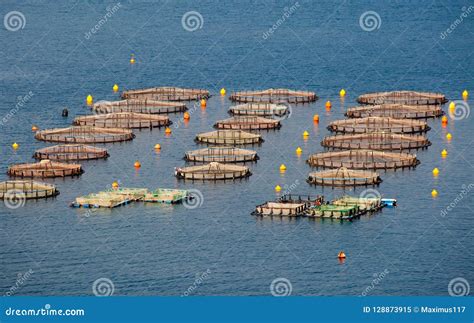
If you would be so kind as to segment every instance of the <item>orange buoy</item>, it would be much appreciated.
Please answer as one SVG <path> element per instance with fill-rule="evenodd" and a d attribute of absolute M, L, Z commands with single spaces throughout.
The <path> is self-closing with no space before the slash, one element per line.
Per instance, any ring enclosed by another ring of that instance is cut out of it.
<path fill-rule="evenodd" d="M 317 114 L 316 113 L 313 117 L 313 121 L 317 123 L 318 121 L 319 123 L 319 115 Z"/>
<path fill-rule="evenodd" d="M 115 180 L 112 184 L 112 188 L 115 189 L 117 189 L 119 186 L 118 182 L 116 181 Z"/>
<path fill-rule="evenodd" d="M 183 116 L 183 117 L 185 120 L 189 120 L 190 118 L 190 114 L 187 112 L 185 112 Z"/>
<path fill-rule="evenodd" d="M 154 147 L 155 150 L 160 150 L 161 149 L 161 145 L 160 144 L 156 144 Z"/>
<path fill-rule="evenodd" d="M 35 125 L 33 125 L 31 129 L 32 131 L 36 132 L 38 129 L 39 128 Z"/>
<path fill-rule="evenodd" d="M 207 105 L 207 103 L 205 99 L 201 99 L 200 103 L 202 108 L 205 108 Z"/>
<path fill-rule="evenodd" d="M 447 124 L 448 123 L 448 119 L 447 116 L 443 116 L 441 120 L 441 121 L 443 124 Z"/>
<path fill-rule="evenodd" d="M 326 109 L 329 109 L 327 110 L 331 109 L 331 105 L 332 106 L 330 101 L 327 101 L 325 105 Z"/>
<path fill-rule="evenodd" d="M 170 134 L 173 132 L 171 130 L 168 126 L 165 130 L 165 134 L 169 135 Z"/>
<path fill-rule="evenodd" d="M 341 259 L 345 259 L 346 257 L 345 253 L 343 252 L 345 251 L 340 251 L 338 254 L 338 258 Z"/>
<path fill-rule="evenodd" d="M 140 168 L 141 167 L 141 163 L 137 160 L 136 162 L 135 160 L 134 167 L 136 168 Z"/>

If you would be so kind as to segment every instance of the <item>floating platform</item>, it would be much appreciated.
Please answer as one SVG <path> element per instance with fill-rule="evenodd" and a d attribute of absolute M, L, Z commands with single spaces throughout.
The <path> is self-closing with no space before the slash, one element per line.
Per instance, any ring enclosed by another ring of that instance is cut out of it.
<path fill-rule="evenodd" d="M 358 97 L 357 101 L 362 104 L 369 104 L 373 105 L 382 104 L 394 104 L 417 105 L 440 105 L 445 103 L 448 101 L 444 95 L 440 93 L 423 92 L 411 91 L 393 91 L 389 92 L 378 92 L 365 94 Z"/>
<path fill-rule="evenodd" d="M 358 133 L 381 132 L 404 134 L 424 133 L 430 130 L 430 128 L 425 121 L 396 119 L 387 117 L 367 117 L 365 118 L 349 119 L 333 121 L 327 126 L 328 130 L 338 133 Z"/>
<path fill-rule="evenodd" d="M 39 140 L 52 142 L 71 143 L 105 143 L 118 142 L 132 140 L 135 136 L 130 129 L 109 128 L 105 128 L 89 126 L 71 126 L 73 127 L 41 130 L 36 132 L 35 138 Z"/>
<path fill-rule="evenodd" d="M 365 212 L 373 212 L 377 211 L 383 207 L 382 199 L 378 197 L 368 198 L 354 197 L 348 196 L 344 196 L 334 200 L 332 202 L 333 205 L 344 206 L 357 206 L 361 210 Z"/>
<path fill-rule="evenodd" d="M 47 183 L 40 182 L 29 180 L 15 180 L 9 181 L 0 182 L 0 199 L 10 200 L 35 199 L 53 197 L 59 194 L 59 192 L 56 187 L 57 186 Z"/>
<path fill-rule="evenodd" d="M 414 168 L 420 163 L 415 154 L 389 152 L 369 150 L 345 150 L 347 151 L 329 152 L 324 152 L 311 155 L 307 161 L 312 167 L 335 168 L 346 167 L 350 169 L 383 169 Z"/>
<path fill-rule="evenodd" d="M 156 87 L 150 88 L 124 91 L 121 95 L 122 99 L 144 99 L 146 98 L 154 100 L 171 101 L 189 101 L 194 100 L 207 99 L 210 95 L 209 91 L 201 89 L 188 89 L 176 87 Z"/>
<path fill-rule="evenodd" d="M 129 201 L 135 201 L 142 200 L 148 192 L 148 188 L 130 188 L 120 187 L 118 188 L 114 188 L 107 190 L 102 193 L 116 194 L 121 196 L 125 196 Z"/>
<path fill-rule="evenodd" d="M 417 105 L 389 104 L 384 104 L 382 105 L 373 105 L 354 107 L 350 108 L 346 111 L 345 116 L 352 118 L 379 117 L 388 117 L 400 119 L 423 119 L 441 117 L 444 113 L 440 105 Z"/>
<path fill-rule="evenodd" d="M 172 189 L 166 189 L 161 188 L 151 192 L 149 192 L 144 196 L 143 201 L 146 202 L 172 204 L 180 203 L 189 198 L 188 191 L 184 190 Z"/>
<path fill-rule="evenodd" d="M 289 203 L 269 202 L 265 203 L 257 206 L 252 215 L 273 216 L 280 216 L 293 217 L 300 216 L 304 215 L 308 207 L 305 203 Z"/>
<path fill-rule="evenodd" d="M 307 210 L 305 215 L 308 217 L 319 218 L 325 218 L 341 220 L 351 220 L 360 216 L 366 212 L 361 211 L 359 207 L 354 205 L 350 205 L 346 206 L 338 205 L 325 204 L 323 205 L 314 207 Z"/>
<path fill-rule="evenodd" d="M 233 106 L 229 109 L 229 113 L 233 115 L 242 116 L 252 116 L 271 117 L 275 116 L 276 117 L 282 117 L 289 114 L 291 110 L 287 106 L 278 104 L 264 103 L 247 103 Z"/>
<path fill-rule="evenodd" d="M 182 179 L 195 180 L 232 180 L 247 177 L 251 175 L 251 173 L 248 167 L 244 166 L 225 164 L 214 162 L 205 165 L 199 166 L 195 166 L 180 168 L 175 168 L 175 174 L 178 178 Z"/>
<path fill-rule="evenodd" d="M 186 151 L 185 158 L 187 161 L 198 162 L 217 162 L 228 163 L 247 162 L 256 161 L 258 158 L 256 151 L 231 147 L 210 147 L 208 148 L 200 149 L 187 152 Z"/>
<path fill-rule="evenodd" d="M 133 201 L 126 195 L 116 194 L 112 192 L 98 192 L 100 193 L 95 193 L 79 197 L 78 196 L 72 204 L 71 202 L 71 207 L 96 208 L 113 208 L 128 204 Z"/>
<path fill-rule="evenodd" d="M 157 115 L 126 112 L 120 112 L 118 113 L 114 113 L 84 116 L 76 117 L 72 123 L 76 126 L 90 126 L 106 128 L 150 128 L 167 126 L 171 124 L 171 122 L 167 116 Z"/>
<path fill-rule="evenodd" d="M 417 135 L 410 136 L 408 135 L 397 134 L 381 132 L 374 132 L 370 133 L 356 134 L 331 136 L 325 137 L 321 142 L 321 146 L 332 149 L 360 149 L 383 150 L 401 150 L 424 149 L 431 145 L 431 143 L 425 136 Z"/>
<path fill-rule="evenodd" d="M 62 145 L 58 145 L 44 148 L 38 150 L 34 153 L 33 158 L 40 160 L 44 160 L 45 159 L 58 161 L 85 160 L 108 158 L 109 156 L 107 150 L 102 148 L 80 144 L 66 144 Z"/>
<path fill-rule="evenodd" d="M 37 163 L 30 163 L 20 164 L 14 165 L 9 167 L 7 175 L 14 177 L 32 177 L 49 178 L 56 177 L 77 176 L 82 174 L 83 172 L 82 168 L 80 164 L 63 163 L 57 162 L 53 162 L 49 160 L 43 160 Z"/>
<path fill-rule="evenodd" d="M 282 126 L 279 120 L 272 119 L 254 116 L 236 116 L 223 120 L 217 121 L 214 127 L 218 129 L 243 130 L 259 130 L 278 129 Z"/>
<path fill-rule="evenodd" d="M 311 184 L 325 186 L 334 186 L 338 187 L 353 186 L 362 186 L 377 185 L 381 183 L 382 181 L 378 173 L 374 172 L 363 171 L 357 170 L 351 170 L 344 167 L 336 168 L 338 169 L 310 173 L 307 181 Z"/>
<path fill-rule="evenodd" d="M 196 141 L 204 143 L 219 145 L 239 145 L 258 144 L 263 142 L 261 135 L 247 132 L 239 130 L 219 130 L 210 132 L 198 134 L 196 137 Z"/>
<path fill-rule="evenodd" d="M 287 89 L 266 89 L 268 90 L 254 91 L 244 91 L 232 93 L 229 99 L 236 102 L 241 102 L 245 103 L 249 102 L 254 103 L 283 103 L 283 102 L 296 104 L 301 103 L 306 103 L 313 102 L 317 100 L 317 96 L 314 92 L 304 91 L 298 91 Z"/>
<path fill-rule="evenodd" d="M 92 107 L 93 112 L 100 114 L 116 113 L 125 112 L 149 114 L 163 114 L 183 112 L 187 110 L 186 104 L 178 102 L 159 101 L 155 100 L 147 99 L 127 99 L 129 100 L 111 101 L 100 101 L 94 104 Z"/>

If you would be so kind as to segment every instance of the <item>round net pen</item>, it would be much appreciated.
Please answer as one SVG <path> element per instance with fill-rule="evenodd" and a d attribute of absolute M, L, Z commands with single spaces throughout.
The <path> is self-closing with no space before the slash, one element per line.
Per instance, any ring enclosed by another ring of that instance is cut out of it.
<path fill-rule="evenodd" d="M 217 121 L 214 126 L 218 129 L 244 130 L 261 130 L 278 129 L 282 126 L 279 120 L 253 116 L 236 116 L 223 120 Z"/>
<path fill-rule="evenodd" d="M 261 135 L 247 132 L 239 130 L 219 130 L 210 132 L 198 134 L 195 141 L 209 144 L 222 145 L 237 145 L 258 144 L 263 142 Z"/>
<path fill-rule="evenodd" d="M 82 174 L 83 172 L 82 168 L 80 164 L 71 164 L 67 163 L 53 162 L 49 160 L 42 160 L 41 162 L 35 163 L 18 164 L 9 167 L 8 171 L 8 175 L 14 177 L 32 177 L 49 178 L 56 177 L 77 176 Z"/>
<path fill-rule="evenodd" d="M 347 151 L 329 152 L 324 152 L 311 155 L 307 161 L 310 166 L 320 168 L 336 168 L 345 167 L 351 169 L 371 170 L 382 169 L 414 168 L 420 163 L 415 154 L 389 152 L 369 150 L 345 150 Z"/>
<path fill-rule="evenodd" d="M 62 145 L 58 145 L 44 148 L 37 150 L 33 156 L 33 158 L 40 160 L 44 160 L 44 159 L 60 161 L 83 160 L 100 159 L 109 157 L 107 150 L 102 148 L 80 144 L 66 144 Z"/>
<path fill-rule="evenodd" d="M 417 135 L 412 135 L 414 136 L 380 132 L 375 132 L 371 133 L 342 135 L 331 136 L 325 137 L 321 142 L 321 146 L 332 149 L 359 149 L 382 150 L 399 150 L 422 149 L 426 148 L 432 144 L 425 136 Z"/>
<path fill-rule="evenodd" d="M 118 142 L 132 140 L 135 136 L 130 129 L 106 128 L 87 126 L 74 126 L 66 128 L 59 128 L 36 131 L 35 138 L 39 140 L 51 142 L 72 143 L 105 143 Z"/>
<path fill-rule="evenodd" d="M 100 101 L 96 103 L 92 106 L 92 110 L 96 113 L 101 114 L 112 113 L 127 112 L 151 114 L 163 114 L 183 112 L 187 110 L 185 103 L 175 102 L 160 101 L 148 99 L 127 99 L 129 100 L 111 101 Z"/>
<path fill-rule="evenodd" d="M 390 92 L 378 92 L 365 94 L 358 97 L 357 101 L 362 104 L 369 104 L 373 105 L 382 104 L 394 104 L 417 105 L 440 105 L 445 103 L 448 101 L 444 95 L 440 93 L 421 92 L 413 91 L 394 91 Z"/>
<path fill-rule="evenodd" d="M 339 120 L 331 122 L 328 126 L 328 130 L 338 133 L 357 133 L 380 132 L 384 132 L 404 134 L 423 133 L 429 131 L 430 128 L 425 121 L 397 119 L 384 117 L 366 117 L 368 118 L 363 118 Z"/>
<path fill-rule="evenodd" d="M 268 90 L 256 91 L 244 91 L 232 93 L 229 99 L 236 102 L 241 102 L 245 103 L 249 102 L 258 103 L 282 103 L 282 102 L 298 104 L 299 103 L 306 103 L 313 102 L 317 100 L 317 96 L 314 92 L 304 91 L 298 91 L 287 89 L 266 89 Z"/>
<path fill-rule="evenodd" d="M 133 90 L 124 91 L 121 95 L 122 99 L 144 99 L 146 98 L 154 100 L 173 101 L 189 101 L 194 100 L 207 99 L 210 95 L 209 91 L 201 89 L 189 89 L 174 87 L 157 87 L 153 88 L 149 88 Z"/>
<path fill-rule="evenodd" d="M 439 105 L 419 105 L 387 104 L 383 104 L 381 105 L 372 105 L 349 108 L 346 112 L 344 116 L 351 118 L 380 117 L 388 117 L 402 119 L 419 119 L 434 118 L 442 116 L 444 113 L 442 109 Z"/>
<path fill-rule="evenodd" d="M 247 104 L 242 104 L 234 106 L 229 109 L 229 113 L 233 115 L 242 116 L 252 116 L 271 117 L 275 116 L 276 117 L 282 117 L 291 113 L 290 109 L 287 106 L 283 105 L 267 103 L 245 103 Z"/>
<path fill-rule="evenodd" d="M 55 196 L 59 194 L 59 192 L 56 187 L 57 186 L 47 183 L 40 182 L 29 180 L 14 180 L 12 181 L 8 181 L 0 182 L 0 198 L 6 200 L 12 201 L 16 200 L 33 199 L 46 198 Z"/>
<path fill-rule="evenodd" d="M 200 149 L 192 151 L 186 152 L 185 157 L 186 161 L 197 162 L 217 162 L 228 163 L 247 162 L 256 161 L 258 158 L 256 151 L 231 147 L 210 147 L 208 148 Z"/>
<path fill-rule="evenodd" d="M 225 164 L 214 162 L 205 165 L 199 166 L 195 166 L 180 168 L 175 168 L 175 174 L 179 179 L 198 180 L 232 180 L 247 177 L 251 175 L 251 173 L 248 167 L 244 166 Z"/>
<path fill-rule="evenodd" d="M 352 186 L 362 186 L 377 185 L 381 183 L 382 181 L 378 173 L 374 172 L 347 169 L 346 167 L 341 167 L 336 169 L 324 171 L 310 173 L 307 181 L 311 184 L 323 186 L 333 186 L 337 187 Z"/>
<path fill-rule="evenodd" d="M 143 128 L 150 128 L 167 126 L 172 124 L 167 116 L 147 114 L 124 112 L 119 113 L 114 113 L 94 115 L 76 117 L 73 122 L 74 125 L 79 126 L 90 126 L 106 128 L 136 128 L 134 129 Z"/>

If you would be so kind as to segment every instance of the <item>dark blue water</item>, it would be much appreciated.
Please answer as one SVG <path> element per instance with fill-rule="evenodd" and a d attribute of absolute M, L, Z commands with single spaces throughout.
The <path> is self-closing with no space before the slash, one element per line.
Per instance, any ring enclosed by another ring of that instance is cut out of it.
<path fill-rule="evenodd" d="M 443 129 L 439 120 L 428 121 L 432 129 L 428 135 L 433 144 L 427 151 L 417 151 L 421 164 L 414 170 L 382 173 L 381 195 L 398 200 L 398 207 L 348 223 L 315 220 L 260 219 L 249 215 L 257 204 L 275 198 L 274 185 L 293 186 L 296 193 L 324 194 L 328 199 L 341 195 L 343 190 L 311 187 L 305 181 L 310 169 L 304 161 L 309 154 L 322 151 L 319 141 L 328 133 L 325 127 L 329 121 L 339 119 L 360 93 L 383 90 L 410 89 L 443 92 L 448 98 L 458 100 L 465 88 L 474 95 L 473 12 L 444 39 L 439 36 L 462 14 L 466 1 L 407 2 L 401 3 L 374 1 L 363 4 L 329 1 L 322 2 L 300 1 L 297 9 L 265 40 L 263 34 L 295 3 L 282 1 L 257 2 L 121 1 L 121 8 L 87 40 L 85 34 L 117 3 L 97 1 L 4 1 L 0 5 L 2 16 L 14 10 L 24 13 L 26 26 L 15 32 L 0 28 L 2 63 L 0 67 L 0 114 L 5 117 L 18 101 L 18 97 L 33 92 L 31 99 L 1 126 L 0 149 L 1 180 L 7 179 L 6 171 L 9 164 L 32 161 L 33 150 L 49 145 L 34 140 L 31 125 L 46 128 L 68 126 L 75 115 L 89 113 L 83 102 L 89 92 L 97 100 L 119 98 L 111 90 L 115 82 L 123 89 L 168 85 L 209 89 L 216 94 L 222 86 L 229 91 L 281 87 L 316 91 L 321 99 L 312 105 L 293 106 L 293 113 L 279 131 L 263 132 L 265 143 L 256 148 L 261 159 L 251 166 L 253 174 L 248 180 L 222 183 L 180 182 L 173 175 L 173 168 L 184 165 L 184 152 L 200 147 L 193 140 L 197 132 L 211 131 L 215 120 L 226 118 L 230 101 L 217 95 L 210 99 L 206 110 L 196 109 L 187 125 L 180 122 L 182 115 L 171 115 L 176 126 L 168 139 L 163 130 L 137 131 L 133 142 L 106 145 L 111 157 L 105 161 L 83 162 L 84 174 L 79 178 L 49 180 L 57 185 L 61 193 L 55 200 L 30 201 L 15 211 L 0 204 L 0 290 L 3 295 L 16 285 L 19 273 L 34 272 L 14 290 L 16 295 L 92 295 L 92 282 L 101 277 L 109 278 L 115 286 L 114 295 L 183 295 L 194 283 L 193 295 L 270 295 L 270 283 L 279 276 L 291 280 L 294 295 L 360 295 L 371 285 L 375 274 L 389 273 L 368 292 L 372 295 L 448 295 L 448 283 L 457 276 L 474 283 L 473 244 L 473 192 L 462 194 L 462 186 L 473 183 L 472 116 L 450 123 Z M 173 187 L 200 190 L 205 198 L 201 207 L 190 211 L 182 206 L 134 205 L 90 213 L 86 210 L 69 208 L 68 204 L 77 196 L 106 189 L 115 180 L 128 187 Z M 202 28 L 190 33 L 180 25 L 183 14 L 194 9 L 205 19 Z M 380 28 L 368 33 L 360 28 L 359 16 L 372 9 L 382 18 Z M 344 265 L 338 262 L 337 253 L 343 249 L 348 257 Z M 440 212 L 457 198 L 454 208 L 443 217 Z M 345 102 L 338 100 L 341 87 L 348 92 Z M 325 100 L 333 101 L 333 109 L 327 113 L 324 108 Z M 313 126 L 312 117 L 317 112 L 321 117 L 320 124 Z M 289 168 L 283 176 L 277 169 L 282 162 Z M 62 108 L 70 109 L 69 119 L 61 117 Z M 130 53 L 136 54 L 137 64 L 129 65 Z M 312 135 L 305 143 L 301 134 L 305 129 Z M 301 158 L 294 155 L 297 145 L 304 149 Z M 136 159 L 143 165 L 137 172 L 132 165 Z M 431 172 L 435 166 L 441 170 L 436 180 Z M 448 158 L 441 159 L 440 150 L 448 149 Z M 437 199 L 430 197 L 433 187 L 440 193 Z M 10 146 L 15 141 L 21 146 L 15 153 Z M 196 285 L 196 277 L 207 271 L 207 275 Z M 156 143 L 163 145 L 160 154 L 153 150 Z M 445 141 L 447 131 L 453 134 L 452 142 Z M 359 195 L 364 188 L 349 193 Z"/>

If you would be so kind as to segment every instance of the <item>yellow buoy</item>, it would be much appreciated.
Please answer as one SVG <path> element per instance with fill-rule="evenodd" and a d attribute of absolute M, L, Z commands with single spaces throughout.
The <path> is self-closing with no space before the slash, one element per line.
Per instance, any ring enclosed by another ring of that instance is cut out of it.
<path fill-rule="evenodd" d="M 114 84 L 113 87 L 113 92 L 115 92 L 115 93 L 119 91 L 119 86 L 116 84 Z"/>
<path fill-rule="evenodd" d="M 309 136 L 309 132 L 305 130 L 303 133 L 303 137 L 308 137 Z"/>
<path fill-rule="evenodd" d="M 12 144 L 12 148 L 15 150 L 17 150 L 19 148 L 19 144 L 17 144 L 16 142 Z"/>
<path fill-rule="evenodd" d="M 155 144 L 154 149 L 156 150 L 160 150 L 161 149 L 161 145 L 159 144 Z"/>
<path fill-rule="evenodd" d="M 207 103 L 205 99 L 201 99 L 200 103 L 202 108 L 205 108 L 207 105 Z"/>
<path fill-rule="evenodd" d="M 93 96 L 89 94 L 86 99 L 86 104 L 90 106 L 93 104 Z"/>
<path fill-rule="evenodd" d="M 168 126 L 165 130 L 165 134 L 169 135 L 170 134 L 173 132 L 171 130 Z"/>
<path fill-rule="evenodd" d="M 432 172 L 434 176 L 438 176 L 439 174 L 439 169 L 438 168 L 434 168 Z"/>
<path fill-rule="evenodd" d="M 141 163 L 137 160 L 136 162 L 135 160 L 134 167 L 136 168 L 140 168 L 141 167 Z"/>
<path fill-rule="evenodd" d="M 326 109 L 331 109 L 331 105 L 332 106 L 330 101 L 327 101 L 325 105 Z"/>
<path fill-rule="evenodd" d="M 443 116 L 441 120 L 441 121 L 443 124 L 447 124 L 448 123 L 448 119 L 447 116 Z"/>
<path fill-rule="evenodd" d="M 443 158 L 447 156 L 448 154 L 447 150 L 445 149 L 443 149 L 441 153 L 441 155 Z"/>
<path fill-rule="evenodd" d="M 449 111 L 452 115 L 455 111 L 455 106 L 456 106 L 454 102 L 451 102 L 449 105 Z"/>
<path fill-rule="evenodd" d="M 281 186 L 280 185 L 276 185 L 275 187 L 275 191 L 278 192 L 282 191 L 281 190 Z"/>
<path fill-rule="evenodd" d="M 226 91 L 225 88 L 221 88 L 220 92 L 221 96 L 225 96 L 226 95 Z"/>
<path fill-rule="evenodd" d="M 281 164 L 279 168 L 280 171 L 285 171 L 286 170 L 286 166 L 283 164 Z"/>
<path fill-rule="evenodd" d="M 462 92 L 462 96 L 464 100 L 467 100 L 468 98 L 469 93 L 467 92 L 469 91 L 465 90 Z"/>
<path fill-rule="evenodd" d="M 432 197 L 434 197 L 438 196 L 438 194 L 437 190 L 433 189 L 431 193 Z"/>
<path fill-rule="evenodd" d="M 313 117 L 313 121 L 317 123 L 318 121 L 319 123 L 319 115 L 317 114 L 316 113 Z"/>
<path fill-rule="evenodd" d="M 338 258 L 341 259 L 345 259 L 346 257 L 345 253 L 343 252 L 345 251 L 340 251 L 338 254 Z"/>
<path fill-rule="evenodd" d="M 446 134 L 446 139 L 449 140 L 453 139 L 452 138 L 452 135 L 449 133 Z"/>
<path fill-rule="evenodd" d="M 116 181 L 115 180 L 112 184 L 112 188 L 115 189 L 117 189 L 119 187 L 119 183 Z"/>
<path fill-rule="evenodd" d="M 130 62 L 132 65 L 135 64 L 136 61 L 135 60 L 134 54 L 131 54 Z"/>
<path fill-rule="evenodd" d="M 31 129 L 31 130 L 35 132 L 36 130 L 37 132 L 38 128 L 36 125 L 33 125 Z"/>
<path fill-rule="evenodd" d="M 185 112 L 183 116 L 183 117 L 185 120 L 189 120 L 190 118 L 190 114 L 187 112 Z"/>
<path fill-rule="evenodd" d="M 302 148 L 301 147 L 297 147 L 296 150 L 296 154 L 301 154 L 302 152 Z"/>
<path fill-rule="evenodd" d="M 339 93 L 340 97 L 345 97 L 346 93 L 345 89 L 341 89 Z"/>

